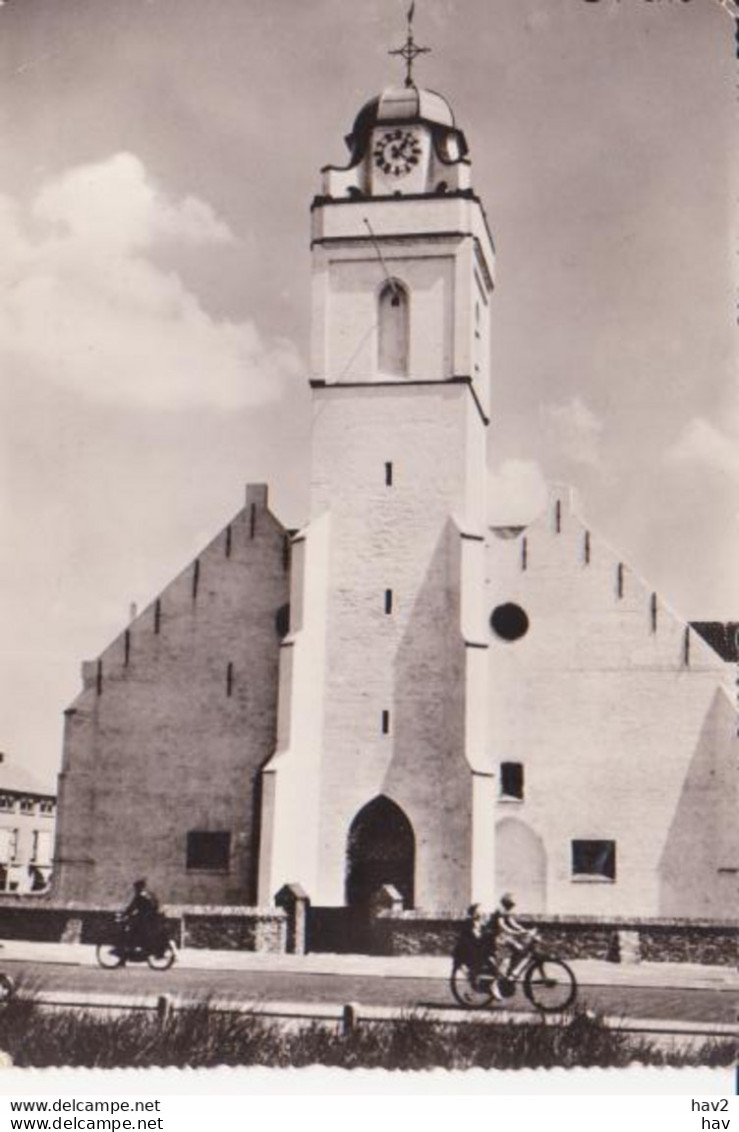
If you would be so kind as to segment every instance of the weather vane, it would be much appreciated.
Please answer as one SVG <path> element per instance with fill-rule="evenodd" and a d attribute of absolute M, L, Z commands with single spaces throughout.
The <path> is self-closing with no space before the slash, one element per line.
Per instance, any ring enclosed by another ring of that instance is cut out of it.
<path fill-rule="evenodd" d="M 389 55 L 399 55 L 404 59 L 406 66 L 405 86 L 410 87 L 414 86 L 412 75 L 413 63 L 417 56 L 426 53 L 430 53 L 431 49 L 427 47 L 420 47 L 414 42 L 412 24 L 415 5 L 415 0 L 413 0 L 407 14 L 407 38 L 405 43 L 402 47 L 389 51 Z"/>

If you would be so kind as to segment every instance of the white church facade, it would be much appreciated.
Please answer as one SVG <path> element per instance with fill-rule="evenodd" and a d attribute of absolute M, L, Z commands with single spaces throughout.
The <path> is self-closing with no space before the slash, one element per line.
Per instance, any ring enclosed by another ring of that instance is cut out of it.
<path fill-rule="evenodd" d="M 114 901 L 140 873 L 167 903 L 268 906 L 284 883 L 300 883 L 316 906 L 362 906 L 382 884 L 394 884 L 408 909 L 459 911 L 472 900 L 491 906 L 502 890 L 514 890 L 524 911 L 563 914 L 723 918 L 733 913 L 739 869 L 736 668 L 673 611 L 577 518 L 566 491 L 553 488 L 547 512 L 527 527 L 487 525 L 487 435 L 495 430 L 489 359 L 494 307 L 494 248 L 482 204 L 474 192 L 466 141 L 443 97 L 410 84 L 367 102 L 353 123 L 348 167 L 324 169 L 323 189 L 312 205 L 312 460 L 309 514 L 303 529 L 288 532 L 268 509 L 266 487 L 250 485 L 244 509 L 83 672 L 83 690 L 67 712 L 53 891 L 59 900 Z"/>

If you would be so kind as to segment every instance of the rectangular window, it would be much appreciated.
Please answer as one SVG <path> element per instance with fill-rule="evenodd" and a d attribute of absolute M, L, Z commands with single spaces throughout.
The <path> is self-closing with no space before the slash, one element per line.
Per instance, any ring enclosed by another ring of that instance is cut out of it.
<path fill-rule="evenodd" d="M 382 734 L 388 734 L 390 729 L 390 712 L 387 710 L 383 710 L 382 715 Z"/>
<path fill-rule="evenodd" d="M 20 812 L 24 814 L 33 814 L 35 811 L 35 801 L 27 798 L 22 798 L 20 804 Z"/>
<path fill-rule="evenodd" d="M 186 865 L 187 869 L 228 872 L 230 864 L 230 848 L 231 834 L 227 831 L 190 831 L 187 835 L 187 850 Z"/>
<path fill-rule="evenodd" d="M 54 814 L 55 804 L 53 800 L 46 800 L 40 802 L 40 813 L 46 815 L 50 815 Z"/>
<path fill-rule="evenodd" d="M 605 880 L 616 881 L 616 842 L 612 840 L 572 840 L 572 877 L 587 877 Z"/>
<path fill-rule="evenodd" d="M 48 866 L 52 865 L 53 847 L 52 835 L 50 831 L 42 831 L 36 830 L 33 834 L 32 862 L 40 866 Z"/>
<path fill-rule="evenodd" d="M 505 762 L 500 764 L 500 798 L 523 800 L 524 796 L 524 771 L 523 764 L 515 762 Z"/>
<path fill-rule="evenodd" d="M 393 593 L 391 589 L 386 589 L 384 597 L 384 608 L 385 614 L 391 614 L 393 606 Z"/>
<path fill-rule="evenodd" d="M 14 810 L 14 798 L 9 795 L 0 795 L 0 811 L 11 812 Z"/>
<path fill-rule="evenodd" d="M 385 462 L 385 482 L 386 486 L 392 486 L 393 482 L 393 466 L 392 462 Z"/>
<path fill-rule="evenodd" d="M 10 829 L 4 828 L 0 830 L 0 864 L 7 865 L 13 860 L 14 852 L 14 831 Z"/>

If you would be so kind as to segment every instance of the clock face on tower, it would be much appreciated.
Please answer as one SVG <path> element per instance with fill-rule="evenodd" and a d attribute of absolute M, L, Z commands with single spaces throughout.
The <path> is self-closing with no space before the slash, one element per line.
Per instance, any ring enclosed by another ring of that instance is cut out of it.
<path fill-rule="evenodd" d="M 411 130 L 400 128 L 393 128 L 382 133 L 376 141 L 373 152 L 374 161 L 379 170 L 388 176 L 401 177 L 409 173 L 419 163 L 422 151 L 420 143 L 415 133 Z"/>

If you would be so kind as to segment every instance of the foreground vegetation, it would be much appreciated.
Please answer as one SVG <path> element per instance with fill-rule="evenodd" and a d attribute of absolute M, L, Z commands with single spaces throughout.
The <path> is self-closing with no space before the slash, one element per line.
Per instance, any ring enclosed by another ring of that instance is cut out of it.
<path fill-rule="evenodd" d="M 346 1068 L 373 1068 L 418 1070 L 440 1067 L 456 1071 L 475 1067 L 505 1069 L 567 1067 L 623 1067 L 633 1063 L 654 1066 L 731 1066 L 737 1062 L 736 1042 L 714 1040 L 689 1050 L 662 1050 L 651 1040 L 606 1027 L 601 1018 L 579 1010 L 570 1014 L 566 1026 L 543 1021 L 532 1025 L 516 1023 L 451 1025 L 429 1021 L 416 1012 L 391 1023 L 363 1024 L 345 1035 L 318 1024 L 293 1029 L 249 1014 L 216 1013 L 207 1003 L 176 1011 L 163 1021 L 145 1012 L 103 1018 L 98 1014 L 42 1009 L 31 1000 L 17 997 L 0 1011 L 0 1049 L 8 1053 L 17 1067 L 75 1066 L 96 1068 L 188 1066 L 192 1067 L 239 1066 L 297 1067 L 319 1065 Z"/>

